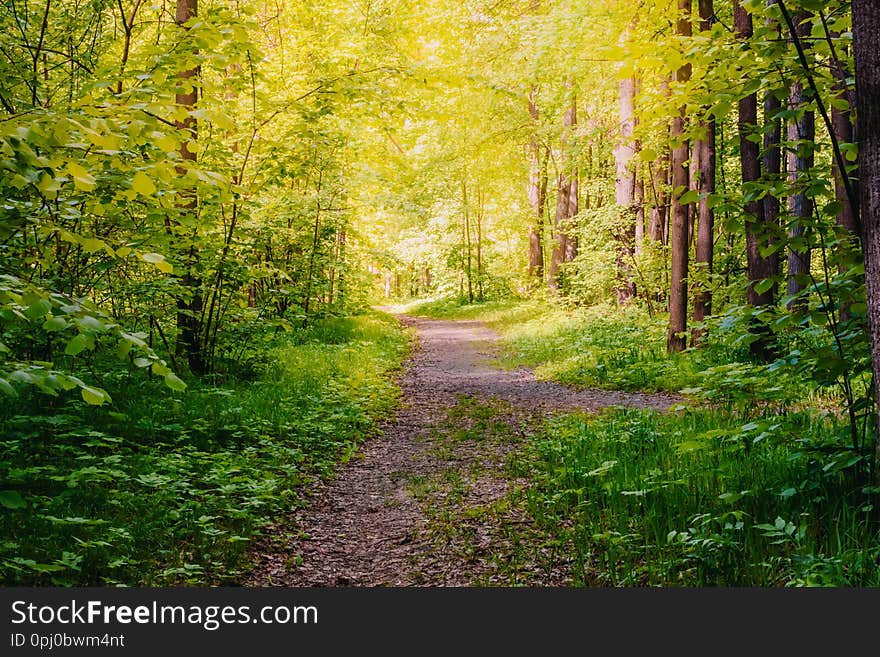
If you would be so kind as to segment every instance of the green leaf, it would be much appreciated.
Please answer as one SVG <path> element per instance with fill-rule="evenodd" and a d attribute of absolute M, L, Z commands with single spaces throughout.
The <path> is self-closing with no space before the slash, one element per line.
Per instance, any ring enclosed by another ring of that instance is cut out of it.
<path fill-rule="evenodd" d="M 94 190 L 96 183 L 95 178 L 84 168 L 76 162 L 71 161 L 67 163 L 67 170 L 73 178 L 76 188 L 82 191 L 90 191 Z"/>
<path fill-rule="evenodd" d="M 156 186 L 148 176 L 140 170 L 134 176 L 132 182 L 132 188 L 140 194 L 144 196 L 152 196 L 156 191 Z"/>
<path fill-rule="evenodd" d="M 690 190 L 681 195 L 678 202 L 682 205 L 685 205 L 693 203 L 699 200 L 700 194 L 698 190 Z"/>
<path fill-rule="evenodd" d="M 28 505 L 19 492 L 11 490 L 0 491 L 0 505 L 8 509 L 19 509 L 24 508 Z"/>
<path fill-rule="evenodd" d="M 110 400 L 109 395 L 101 389 L 88 386 L 83 386 L 81 389 L 81 394 L 84 401 L 91 405 L 101 405 Z"/>
<path fill-rule="evenodd" d="M 33 320 L 37 320 L 43 317 L 51 311 L 51 302 L 46 299 L 40 298 L 31 303 L 26 312 L 27 317 Z"/>
<path fill-rule="evenodd" d="M 168 387 L 174 390 L 179 391 L 184 391 L 187 387 L 185 383 L 178 377 L 172 372 L 168 372 L 164 377 L 165 383 Z"/>
<path fill-rule="evenodd" d="M 46 321 L 43 325 L 43 329 L 49 332 L 57 331 L 62 330 L 67 327 L 67 321 L 62 317 L 52 317 Z"/>
<path fill-rule="evenodd" d="M 757 294 L 762 294 L 767 291 L 771 289 L 774 283 L 773 279 L 763 279 L 759 281 L 754 284 L 754 289 Z"/>
<path fill-rule="evenodd" d="M 140 256 L 143 261 L 153 264 L 161 271 L 164 273 L 173 273 L 173 266 L 165 260 L 165 258 L 162 254 L 154 253 L 145 253 Z"/>
<path fill-rule="evenodd" d="M 17 393 L 8 381 L 4 378 L 0 376 L 0 391 L 1 391 L 9 396 L 16 397 Z"/>
<path fill-rule="evenodd" d="M 86 335 L 78 334 L 67 343 L 64 354 L 72 356 L 76 356 L 84 350 L 89 347 L 89 341 Z"/>

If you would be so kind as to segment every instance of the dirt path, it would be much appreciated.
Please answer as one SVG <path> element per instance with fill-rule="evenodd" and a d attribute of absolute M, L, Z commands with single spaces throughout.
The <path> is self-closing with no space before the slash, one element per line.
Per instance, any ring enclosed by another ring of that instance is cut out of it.
<path fill-rule="evenodd" d="M 418 346 L 401 375 L 402 403 L 395 417 L 384 424 L 382 436 L 366 443 L 358 454 L 338 470 L 336 478 L 316 488 L 308 506 L 295 513 L 293 537 L 266 542 L 257 549 L 255 569 L 245 584 L 252 586 L 360 586 L 465 585 L 503 583 L 556 584 L 567 583 L 564 550 L 528 549 L 525 557 L 520 539 L 534 531 L 526 517 L 502 501 L 524 482 L 504 471 L 518 443 L 539 429 L 542 418 L 561 410 L 595 411 L 613 405 L 665 409 L 678 400 L 673 396 L 594 390 L 577 390 L 552 382 L 536 380 L 528 369 L 502 370 L 492 366 L 498 335 L 478 322 L 418 319 L 401 315 L 400 320 L 417 331 Z"/>

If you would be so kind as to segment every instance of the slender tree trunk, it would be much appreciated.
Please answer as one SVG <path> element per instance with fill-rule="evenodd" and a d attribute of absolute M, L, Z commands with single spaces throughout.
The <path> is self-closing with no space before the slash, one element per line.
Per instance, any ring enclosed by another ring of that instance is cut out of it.
<path fill-rule="evenodd" d="M 688 205 L 681 203 L 681 195 L 687 191 L 689 184 L 689 175 L 687 163 L 689 152 L 689 143 L 684 137 L 685 108 L 681 107 L 677 116 L 673 119 L 671 131 L 672 142 L 677 144 L 672 151 L 672 184 L 673 190 L 672 205 L 671 258 L 669 308 L 669 323 L 667 339 L 667 351 L 672 352 L 683 351 L 686 347 L 687 313 L 688 302 L 687 287 L 689 253 L 688 216 Z M 685 37 L 691 36 L 691 0 L 678 0 L 678 18 L 676 22 L 676 34 Z M 684 83 L 690 78 L 690 65 L 686 64 L 676 72 L 676 82 Z"/>
<path fill-rule="evenodd" d="M 635 202 L 636 174 L 632 160 L 635 153 L 635 143 L 633 138 L 635 93 L 636 83 L 634 78 L 628 77 L 621 80 L 618 85 L 619 133 L 617 144 L 614 150 L 615 166 L 615 201 L 618 207 L 620 224 L 616 233 L 618 243 L 617 252 L 617 305 L 623 305 L 635 295 L 635 286 L 632 275 L 632 259 L 636 242 L 635 211 Z"/>
<path fill-rule="evenodd" d="M 482 243 L 482 222 L 484 210 L 484 195 L 482 189 L 478 189 L 478 202 L 476 220 L 476 240 L 477 288 L 477 297 L 480 302 L 484 301 L 483 280 Z"/>
<path fill-rule="evenodd" d="M 766 185 L 772 185 L 780 181 L 782 164 L 781 151 L 781 122 L 779 115 L 781 108 L 781 101 L 771 89 L 765 93 L 763 100 L 764 129 L 762 164 L 763 168 L 762 178 Z M 781 207 L 780 199 L 772 193 L 766 193 L 763 199 L 764 221 L 767 226 L 778 226 Z M 773 18 L 768 18 L 766 24 L 768 29 L 774 31 L 778 38 L 780 34 L 780 26 Z M 768 7 L 776 4 L 776 0 L 765 0 Z M 774 295 L 777 290 L 774 283 Z"/>
<path fill-rule="evenodd" d="M 563 117 L 563 130 L 561 144 L 560 171 L 557 182 L 557 203 L 554 221 L 554 246 L 551 252 L 551 260 L 548 275 L 548 285 L 551 291 L 558 291 L 561 286 L 561 265 L 572 260 L 576 256 L 577 248 L 576 238 L 572 235 L 571 219 L 578 213 L 578 193 L 576 172 L 565 152 L 569 139 L 569 135 L 577 124 L 576 99 L 572 94 L 571 102 Z M 571 86 L 570 80 L 566 86 Z"/>
<path fill-rule="evenodd" d="M 868 326 L 870 338 L 875 398 L 875 403 L 880 404 L 880 4 L 875 0 L 853 0 L 853 37 L 855 66 L 857 131 L 859 139 L 859 212 L 863 229 L 863 244 L 865 263 Z M 875 454 L 873 472 L 876 484 L 880 485 L 880 440 L 875 439 Z"/>
<path fill-rule="evenodd" d="M 668 203 L 668 196 L 666 191 L 668 184 L 668 161 L 665 155 L 658 157 L 651 167 L 650 177 L 651 189 L 651 207 L 649 212 L 648 235 L 651 241 L 664 244 L 665 226 L 667 221 Z"/>
<path fill-rule="evenodd" d="M 750 305 L 759 308 L 773 305 L 775 296 L 773 286 L 759 291 L 756 287 L 760 282 L 776 276 L 778 267 L 778 258 L 775 253 L 763 256 L 760 250 L 771 243 L 772 235 L 766 222 L 764 204 L 753 195 L 752 200 L 745 202 L 747 257 L 747 274 L 749 282 L 746 299 Z M 742 181 L 746 193 L 761 179 L 761 165 L 759 145 L 750 139 L 755 133 L 758 119 L 757 112 L 757 94 L 751 94 L 739 100 L 738 115 L 738 124 Z M 756 318 L 750 327 L 756 338 L 750 345 L 750 351 L 755 358 L 769 359 L 772 354 L 771 336 L 767 324 Z M 750 39 L 753 33 L 752 17 L 743 7 L 740 0 L 734 0 L 734 21 L 736 34 L 739 39 Z"/>
<path fill-rule="evenodd" d="M 635 195 L 636 193 L 635 206 L 635 237 L 634 252 L 636 256 L 641 255 L 643 243 L 645 239 L 645 192 L 644 181 L 637 173 Z"/>
<path fill-rule="evenodd" d="M 196 270 L 198 255 L 193 234 L 183 256 L 184 272 L 179 282 L 186 291 L 177 301 L 177 315 L 178 337 L 176 345 L 177 355 L 186 357 L 191 370 L 197 374 L 205 373 L 206 368 L 201 337 L 200 322 L 203 304 L 201 285 L 201 280 Z M 179 75 L 184 90 L 176 94 L 176 103 L 187 111 L 187 117 L 177 123 L 177 128 L 189 134 L 189 139 L 183 142 L 180 149 L 180 157 L 184 162 L 196 163 L 196 151 L 189 149 L 189 144 L 197 139 L 198 131 L 197 120 L 193 114 L 198 100 L 198 83 L 199 70 L 197 67 L 183 71 Z M 188 29 L 185 24 L 199 13 L 197 0 L 177 0 L 175 22 L 181 29 Z M 194 190 L 182 196 L 178 206 L 182 214 L 196 214 L 198 210 L 198 200 Z M 178 175 L 185 175 L 186 169 L 179 166 Z"/>
<path fill-rule="evenodd" d="M 858 237 L 859 230 L 855 214 L 849 200 L 843 180 L 843 174 L 837 165 L 836 159 L 832 159 L 832 169 L 835 185 L 835 196 L 840 205 L 837 215 L 837 223 L 854 237 Z M 833 128 L 839 143 L 852 143 L 854 139 L 852 118 L 849 110 L 832 106 L 831 112 Z M 848 94 L 845 88 L 838 88 L 838 97 L 844 100 L 848 100 Z"/>
<path fill-rule="evenodd" d="M 528 107 L 533 129 L 529 142 L 530 172 L 528 188 L 528 197 L 532 212 L 532 216 L 528 234 L 529 249 L 528 253 L 529 257 L 528 272 L 531 286 L 543 282 L 544 272 L 543 243 L 544 210 L 546 191 L 546 158 L 544 147 L 540 144 L 537 132 L 539 125 L 539 114 L 536 102 L 537 90 L 534 86 L 529 94 Z"/>
<path fill-rule="evenodd" d="M 470 230 L 470 224 L 466 181 L 462 180 L 462 192 L 464 219 L 464 233 L 466 253 L 466 259 L 465 272 L 467 284 L 468 298 L 469 303 L 473 305 L 474 297 L 472 275 L 472 248 Z"/>
<path fill-rule="evenodd" d="M 791 111 L 802 111 L 801 115 L 789 123 L 788 132 L 789 150 L 787 156 L 787 169 L 788 177 L 794 191 L 789 200 L 790 227 L 788 232 L 789 242 L 787 292 L 791 296 L 800 294 L 806 287 L 810 270 L 811 253 L 806 232 L 807 226 L 812 216 L 812 203 L 806 192 L 806 188 L 809 183 L 809 172 L 814 162 L 815 123 L 814 112 L 802 109 L 808 100 L 802 83 L 796 80 L 791 86 L 789 105 Z M 797 35 L 804 40 L 810 25 L 803 13 L 795 16 Z M 787 306 L 791 312 L 802 312 L 806 310 L 806 299 L 792 299 Z"/>
<path fill-rule="evenodd" d="M 715 145 L 716 139 L 716 124 L 714 116 L 702 122 L 705 133 L 704 137 L 695 141 L 694 147 L 699 165 L 698 189 L 700 196 L 697 211 L 697 231 L 695 255 L 695 265 L 700 271 L 705 280 L 694 286 L 694 305 L 693 316 L 695 324 L 700 325 L 711 313 L 712 298 L 709 278 L 713 272 L 714 238 L 714 212 L 709 197 L 715 193 L 716 161 Z M 700 32 L 708 33 L 715 22 L 713 0 L 699 0 Z M 695 327 L 692 332 L 692 346 L 701 344 L 705 336 L 705 328 Z"/>

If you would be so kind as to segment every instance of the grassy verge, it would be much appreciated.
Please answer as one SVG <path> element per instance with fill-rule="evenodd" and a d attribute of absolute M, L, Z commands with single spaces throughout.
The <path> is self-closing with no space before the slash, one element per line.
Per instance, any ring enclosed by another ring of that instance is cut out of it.
<path fill-rule="evenodd" d="M 249 541 L 278 514 L 296 504 L 301 487 L 309 478 L 328 472 L 340 459 L 345 460 L 372 429 L 374 420 L 394 406 L 397 390 L 387 373 L 401 362 L 407 351 L 407 335 L 391 317 L 370 315 L 327 321 L 312 329 L 284 336 L 262 348 L 252 380 L 229 380 L 215 385 L 193 382 L 185 393 L 172 393 L 159 383 L 121 373 L 118 380 L 103 382 L 115 401 L 112 407 L 87 408 L 77 399 L 24 398 L 0 411 L 0 469 L 3 511 L 0 517 L 0 570 L 4 584 L 103 585 L 155 585 L 223 583 L 238 576 Z"/>
<path fill-rule="evenodd" d="M 527 493 L 529 513 L 549 533 L 574 546 L 577 558 L 574 576 L 579 583 L 606 585 L 676 585 L 773 586 L 790 585 L 877 586 L 880 582 L 880 541 L 870 491 L 856 486 L 853 454 L 836 449 L 840 426 L 833 420 L 802 412 L 762 423 L 748 422 L 710 409 L 671 414 L 617 409 L 595 417 L 572 415 L 550 421 L 545 437 L 534 442 L 523 458 L 531 464 L 533 483 Z"/>

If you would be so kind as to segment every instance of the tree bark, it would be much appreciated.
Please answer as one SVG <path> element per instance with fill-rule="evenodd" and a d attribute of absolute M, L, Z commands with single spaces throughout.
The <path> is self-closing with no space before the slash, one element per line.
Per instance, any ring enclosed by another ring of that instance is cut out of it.
<path fill-rule="evenodd" d="M 528 100 L 528 108 L 533 130 L 528 147 L 530 162 L 530 173 L 528 187 L 528 196 L 531 209 L 531 221 L 528 233 L 529 251 L 528 274 L 531 285 L 540 285 L 543 280 L 544 274 L 543 241 L 544 211 L 546 191 L 546 156 L 544 147 L 540 144 L 537 132 L 539 125 L 539 114 L 536 102 L 537 89 L 532 87 Z"/>
<path fill-rule="evenodd" d="M 802 110 L 802 114 L 789 123 L 788 132 L 789 150 L 787 156 L 787 173 L 793 192 L 789 199 L 790 224 L 788 233 L 789 241 L 787 284 L 787 294 L 791 296 L 798 295 L 805 289 L 810 270 L 811 252 L 808 244 L 805 239 L 807 226 L 812 216 L 812 203 L 806 193 L 806 187 L 809 181 L 809 171 L 814 163 L 815 120 L 814 113 L 803 109 L 807 102 L 803 83 L 796 81 L 791 84 L 789 103 L 789 109 L 793 111 Z M 797 35 L 803 39 L 809 29 L 809 24 L 802 13 L 795 17 Z M 788 309 L 793 312 L 803 312 L 806 308 L 806 299 L 792 299 L 788 304 Z"/>
<path fill-rule="evenodd" d="M 698 153 L 699 169 L 698 190 L 700 194 L 697 212 L 697 230 L 695 264 L 706 280 L 695 286 L 693 317 L 695 324 L 701 324 L 711 313 L 712 299 L 709 278 L 713 271 L 714 241 L 714 211 L 711 206 L 709 197 L 715 193 L 716 162 L 715 144 L 716 140 L 716 123 L 714 117 L 710 117 L 702 123 L 706 136 L 695 141 L 694 150 Z M 713 0 L 699 0 L 700 30 L 708 33 L 715 21 Z M 695 327 L 692 332 L 692 345 L 696 346 L 702 343 L 705 337 L 705 328 Z"/>
<path fill-rule="evenodd" d="M 870 339 L 875 399 L 875 404 L 880 404 L 880 4 L 874 0 L 853 0 L 853 37 L 855 68 L 857 129 L 859 141 L 859 210 L 863 231 L 863 245 L 865 264 L 868 326 Z M 880 440 L 876 440 L 873 472 L 876 484 L 880 484 Z"/>
<path fill-rule="evenodd" d="M 473 305 L 474 299 L 472 265 L 472 244 L 470 230 L 470 220 L 467 191 L 467 182 L 463 178 L 462 183 L 462 196 L 464 220 L 464 237 L 466 253 L 465 272 L 468 295 L 468 303 Z"/>
<path fill-rule="evenodd" d="M 573 260 L 577 252 L 576 238 L 572 234 L 571 219 L 578 213 L 578 198 L 577 175 L 565 152 L 569 135 L 577 123 L 576 100 L 573 96 L 571 102 L 563 117 L 563 130 L 561 142 L 560 172 L 557 181 L 557 202 L 554 220 L 555 243 L 551 253 L 551 260 L 548 274 L 548 285 L 551 291 L 558 291 L 562 285 L 560 268 L 563 263 Z"/>
<path fill-rule="evenodd" d="M 201 280 L 196 270 L 198 255 L 193 239 L 183 255 L 184 271 L 179 283 L 187 291 L 177 299 L 177 317 L 178 337 L 176 345 L 177 356 L 185 356 L 191 370 L 197 374 L 204 374 L 208 366 L 204 359 L 200 322 L 203 304 L 201 285 Z M 196 152 L 190 149 L 189 144 L 196 141 L 198 134 L 198 124 L 193 112 L 196 107 L 198 99 L 197 79 L 200 70 L 196 67 L 182 72 L 178 75 L 182 89 L 175 96 L 176 103 L 187 110 L 187 118 L 177 122 L 177 128 L 189 134 L 189 139 L 183 142 L 180 148 L 180 158 L 186 162 L 195 163 L 197 158 Z M 185 24 L 198 15 L 198 0 L 177 0 L 175 22 L 182 29 L 188 29 Z M 194 190 L 183 195 L 177 207 L 182 214 L 196 214 L 198 209 L 198 200 Z M 187 170 L 183 167 L 178 167 L 178 175 L 184 176 Z"/>
<path fill-rule="evenodd" d="M 747 252 L 747 275 L 749 282 L 747 293 L 747 302 L 756 309 L 773 305 L 775 297 L 774 285 L 760 291 L 756 287 L 760 282 L 776 276 L 778 267 L 778 256 L 774 253 L 762 256 L 761 249 L 772 244 L 772 231 L 768 231 L 764 204 L 752 194 L 752 199 L 744 203 Z M 755 183 L 761 179 L 761 162 L 759 145 L 748 138 L 754 134 L 757 124 L 757 95 L 753 93 L 739 100 L 738 111 L 738 125 L 742 179 L 744 194 L 748 195 Z M 757 318 L 752 321 L 751 330 L 757 337 L 750 345 L 750 352 L 754 357 L 764 360 L 769 359 L 773 352 L 771 335 L 766 323 Z M 734 20 L 736 36 L 743 41 L 753 35 L 752 17 L 743 7 L 740 0 L 734 0 Z"/>
<path fill-rule="evenodd" d="M 667 351 L 672 352 L 683 351 L 686 347 L 687 313 L 688 300 L 687 287 L 689 246 L 688 223 L 688 204 L 681 204 L 681 196 L 687 191 L 689 184 L 689 175 L 687 162 L 689 153 L 689 143 L 684 137 L 685 108 L 681 107 L 678 114 L 673 119 L 671 131 L 672 142 L 677 144 L 672 151 L 672 228 L 670 237 L 671 253 L 669 312 L 669 323 L 667 339 Z M 678 0 L 678 18 L 676 22 L 676 34 L 685 37 L 691 36 L 691 0 Z M 686 64 L 677 71 L 675 81 L 681 83 L 686 82 L 690 76 L 690 65 Z"/>
<path fill-rule="evenodd" d="M 636 83 L 633 77 L 621 79 L 618 86 L 619 126 L 619 137 L 614 152 L 616 176 L 615 181 L 615 199 L 618 209 L 621 224 L 617 234 L 618 245 L 617 266 L 618 285 L 617 290 L 617 305 L 623 305 L 635 295 L 635 286 L 632 276 L 632 262 L 635 246 L 636 229 L 635 224 L 635 204 L 636 172 L 631 163 L 636 150 L 633 136 L 634 124 L 634 108 Z"/>

